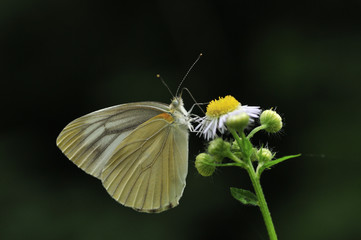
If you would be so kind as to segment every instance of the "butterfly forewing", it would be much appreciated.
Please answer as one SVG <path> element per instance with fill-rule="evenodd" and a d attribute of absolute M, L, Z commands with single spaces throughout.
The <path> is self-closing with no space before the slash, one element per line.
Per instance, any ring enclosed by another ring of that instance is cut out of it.
<path fill-rule="evenodd" d="M 187 127 L 176 123 L 171 115 L 166 112 L 152 118 L 139 126 L 129 135 L 125 138 L 115 150 L 105 167 L 101 175 L 101 179 L 104 186 L 112 197 L 122 204 L 144 212 L 161 212 L 177 205 L 184 189 L 188 165 L 188 132 Z"/>
<path fill-rule="evenodd" d="M 141 102 L 137 103 L 133 103 L 120 105 L 104 109 L 88 114 L 73 121 L 66 126 L 57 138 L 57 144 L 64 154 L 79 167 L 88 173 L 98 178 L 100 177 L 101 172 L 116 148 L 136 127 L 153 117 L 168 110 L 168 106 L 164 104 L 155 102 Z"/>

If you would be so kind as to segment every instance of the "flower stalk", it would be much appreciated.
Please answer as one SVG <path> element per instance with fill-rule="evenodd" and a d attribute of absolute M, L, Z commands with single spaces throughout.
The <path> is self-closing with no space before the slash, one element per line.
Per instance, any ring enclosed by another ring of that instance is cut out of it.
<path fill-rule="evenodd" d="M 270 240 L 277 240 L 277 237 L 274 225 L 271 216 L 262 188 L 260 183 L 260 179 L 256 174 L 252 165 L 247 171 L 249 175 L 254 189 L 258 200 L 260 210 L 262 214 L 268 233 Z"/>
<path fill-rule="evenodd" d="M 247 156 L 251 154 L 247 154 L 245 158 L 246 165 L 245 169 L 246 169 L 250 178 L 258 200 L 258 205 L 263 216 L 264 221 L 267 229 L 270 240 L 277 240 L 277 236 L 268 206 L 265 198 L 263 192 L 260 182 L 260 176 L 257 176 L 251 160 L 250 161 L 250 156 Z M 242 140 L 234 130 L 230 130 L 231 133 L 237 142 L 240 148 L 244 150 L 245 152 L 249 153 L 248 149 L 244 146 L 244 143 L 249 142 L 248 136 L 246 139 L 244 132 L 241 133 Z"/>

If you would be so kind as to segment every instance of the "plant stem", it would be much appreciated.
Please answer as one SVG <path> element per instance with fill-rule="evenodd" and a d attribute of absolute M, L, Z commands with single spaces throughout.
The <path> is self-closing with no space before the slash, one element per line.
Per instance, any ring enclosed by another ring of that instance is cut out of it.
<path fill-rule="evenodd" d="M 252 164 L 251 163 L 247 169 L 247 170 L 250 177 L 256 194 L 258 199 L 260 210 L 263 216 L 270 240 L 277 240 L 277 236 L 276 233 L 272 220 L 270 212 L 268 208 L 267 203 L 264 196 L 261 186 L 259 177 L 256 174 Z"/>
<path fill-rule="evenodd" d="M 223 163 L 219 164 L 215 163 L 206 163 L 207 165 L 219 167 L 223 167 L 234 166 L 242 167 L 244 166 L 238 163 Z"/>
<path fill-rule="evenodd" d="M 244 167 L 247 171 L 250 177 L 257 197 L 260 210 L 263 216 L 270 240 L 277 240 L 277 236 L 267 204 L 263 192 L 260 182 L 260 176 L 256 174 L 254 167 L 250 158 L 252 148 L 246 147 L 247 140 L 251 147 L 252 146 L 249 140 L 255 133 L 263 129 L 265 126 L 261 125 L 253 130 L 246 138 L 244 132 L 240 132 L 240 137 L 235 130 L 231 129 L 229 130 L 237 142 L 241 150 L 246 157 L 245 162 L 245 167 Z"/>
<path fill-rule="evenodd" d="M 253 137 L 253 135 L 257 133 L 257 132 L 266 128 L 266 125 L 261 125 L 255 128 L 248 134 L 247 138 L 249 139 Z"/>
<path fill-rule="evenodd" d="M 229 130 L 235 139 L 241 150 L 243 153 L 244 149 L 243 150 L 244 146 L 243 146 L 241 138 L 239 137 L 235 130 L 231 129 Z"/>

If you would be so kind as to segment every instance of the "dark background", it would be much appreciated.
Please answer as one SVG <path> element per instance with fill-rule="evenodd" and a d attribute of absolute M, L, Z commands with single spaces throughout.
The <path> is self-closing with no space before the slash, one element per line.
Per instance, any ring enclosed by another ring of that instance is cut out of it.
<path fill-rule="evenodd" d="M 150 100 L 168 103 L 171 97 L 167 90 L 155 76 L 160 73 L 173 91 L 200 52 L 204 55 L 183 85 L 190 89 L 198 102 L 206 102 L 218 97 L 231 94 L 244 104 L 261 106 L 264 110 L 275 106 L 284 118 L 285 126 L 281 134 L 274 135 L 260 134 L 255 143 L 267 142 L 280 155 L 302 153 L 302 157 L 288 161 L 263 174 L 262 183 L 274 221 L 279 239 L 307 239 L 312 240 L 361 239 L 360 217 L 361 213 L 360 140 L 361 18 L 361 1 L 355 1 L 203 1 L 120 1 L 116 2 L 67 0 L 1 0 L 0 5 L 0 45 L 1 113 L 0 150 L 1 173 L 0 190 L 0 239 L 268 239 L 259 209 L 241 205 L 229 195 L 229 186 L 252 189 L 246 173 L 237 169 L 220 169 L 211 178 L 204 178 L 197 174 L 194 165 L 195 156 L 204 149 L 204 141 L 191 133 L 190 139 L 189 170 L 186 189 L 178 207 L 160 214 L 142 214 L 120 205 L 109 196 L 98 180 L 86 174 L 69 161 L 55 145 L 55 139 L 65 125 L 74 119 L 92 111 L 121 103 Z M 186 108 L 194 102 L 185 94 Z"/>

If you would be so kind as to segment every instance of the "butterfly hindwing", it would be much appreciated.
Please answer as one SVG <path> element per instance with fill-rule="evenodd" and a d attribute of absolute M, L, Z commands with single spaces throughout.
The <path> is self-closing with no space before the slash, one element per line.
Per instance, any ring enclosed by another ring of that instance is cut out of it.
<path fill-rule="evenodd" d="M 104 186 L 112 197 L 122 204 L 143 212 L 161 212 L 177 205 L 184 189 L 188 165 L 188 129 L 176 123 L 171 115 L 167 113 L 161 113 L 140 125 L 120 143 L 105 166 L 100 177 Z"/>

